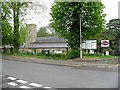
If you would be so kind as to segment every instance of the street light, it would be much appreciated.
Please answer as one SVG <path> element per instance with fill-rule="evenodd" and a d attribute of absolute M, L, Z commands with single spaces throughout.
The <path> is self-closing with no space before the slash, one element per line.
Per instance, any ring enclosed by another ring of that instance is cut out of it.
<path fill-rule="evenodd" d="M 82 59 L 82 41 L 81 28 L 81 16 L 79 15 L 80 28 L 80 59 Z"/>

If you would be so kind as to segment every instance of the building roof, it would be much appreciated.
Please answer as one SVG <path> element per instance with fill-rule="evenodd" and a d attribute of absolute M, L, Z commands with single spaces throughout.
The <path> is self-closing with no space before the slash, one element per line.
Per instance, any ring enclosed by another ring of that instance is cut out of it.
<path fill-rule="evenodd" d="M 66 43 L 68 41 L 63 38 L 55 36 L 50 36 L 48 37 L 37 37 L 37 40 L 33 43 Z"/>
<path fill-rule="evenodd" d="M 55 36 L 51 36 L 49 37 L 38 37 L 36 41 L 35 42 L 30 44 L 29 48 L 65 48 L 69 47 L 67 44 L 67 40 L 66 40 L 63 38 Z"/>

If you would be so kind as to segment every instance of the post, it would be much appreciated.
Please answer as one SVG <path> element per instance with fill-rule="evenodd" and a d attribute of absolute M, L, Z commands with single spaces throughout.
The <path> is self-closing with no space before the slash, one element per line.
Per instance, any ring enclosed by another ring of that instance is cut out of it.
<path fill-rule="evenodd" d="M 79 20 L 80 24 L 80 59 L 82 59 L 82 41 L 81 28 L 81 16 L 79 14 L 79 18 L 80 22 Z"/>

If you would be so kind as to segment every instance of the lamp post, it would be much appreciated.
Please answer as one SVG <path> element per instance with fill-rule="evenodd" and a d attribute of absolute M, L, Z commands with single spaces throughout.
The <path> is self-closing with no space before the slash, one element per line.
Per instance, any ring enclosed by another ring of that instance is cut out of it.
<path fill-rule="evenodd" d="M 81 16 L 79 15 L 80 28 L 80 59 L 82 59 L 82 41 L 81 28 Z"/>

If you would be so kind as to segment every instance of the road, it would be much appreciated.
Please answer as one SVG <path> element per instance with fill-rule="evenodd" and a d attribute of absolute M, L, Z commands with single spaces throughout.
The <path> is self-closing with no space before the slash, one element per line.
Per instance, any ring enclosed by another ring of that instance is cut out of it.
<path fill-rule="evenodd" d="M 118 72 L 113 70 L 112 71 L 102 70 L 90 70 L 89 68 L 87 69 L 83 69 L 79 67 L 78 68 L 72 67 L 60 66 L 52 65 L 32 63 L 22 62 L 15 61 L 3 60 L 2 63 L 3 74 L 16 77 L 27 81 L 29 82 L 33 82 L 38 83 L 49 86 L 57 88 L 118 88 Z"/>
<path fill-rule="evenodd" d="M 0 54 L 0 90 L 2 89 L 2 79 L 1 74 L 2 76 L 2 56 Z"/>

